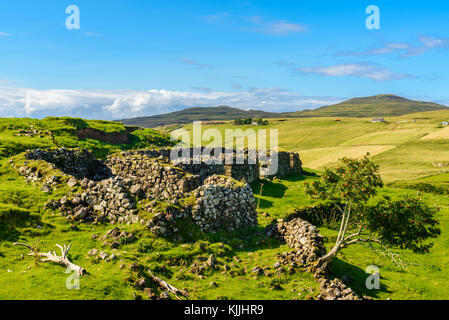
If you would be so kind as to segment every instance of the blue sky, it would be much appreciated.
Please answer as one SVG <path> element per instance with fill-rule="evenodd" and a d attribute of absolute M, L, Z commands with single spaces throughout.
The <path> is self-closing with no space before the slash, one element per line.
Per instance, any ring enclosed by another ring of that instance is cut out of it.
<path fill-rule="evenodd" d="M 0 116 L 31 116 L 66 115 L 110 119 L 149 115 L 195 106 L 229 105 L 246 109 L 261 109 L 271 111 L 290 111 L 316 107 L 340 101 L 347 98 L 385 93 L 393 93 L 410 98 L 449 103 L 448 79 L 449 29 L 449 2 L 441 1 L 178 1 L 32 0 L 0 2 Z M 365 10 L 369 4 L 380 8 L 380 30 L 368 30 L 364 24 L 367 17 Z M 68 15 L 65 11 L 68 5 L 77 5 L 80 10 L 80 30 L 68 30 L 65 25 Z"/>

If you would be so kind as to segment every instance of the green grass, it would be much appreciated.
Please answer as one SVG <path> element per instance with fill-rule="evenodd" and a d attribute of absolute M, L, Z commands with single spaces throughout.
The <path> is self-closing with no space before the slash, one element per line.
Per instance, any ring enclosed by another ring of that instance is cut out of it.
<path fill-rule="evenodd" d="M 409 251 L 395 249 L 394 251 L 400 254 L 407 265 L 406 270 L 402 270 L 387 258 L 362 245 L 356 245 L 343 249 L 337 260 L 333 261 L 331 266 L 335 274 L 341 276 L 345 274 L 350 276 L 355 280 L 350 286 L 360 294 L 367 295 L 375 298 L 384 299 L 391 298 L 395 300 L 404 299 L 449 299 L 449 289 L 447 285 L 449 281 L 449 271 L 447 271 L 449 246 L 449 197 L 431 194 L 422 193 L 419 195 L 430 205 L 437 205 L 443 209 L 437 214 L 440 221 L 442 233 L 440 237 L 435 240 L 435 244 L 430 253 L 425 255 L 415 254 Z M 262 199 L 262 210 L 268 212 L 272 217 L 281 218 L 287 216 L 292 208 L 300 207 L 313 202 L 305 196 L 303 180 L 299 179 L 288 179 L 276 182 L 278 185 L 275 189 L 267 188 L 260 198 L 255 191 L 256 197 Z M 376 265 L 380 268 L 381 276 L 381 290 L 367 290 L 365 286 L 366 275 L 365 270 L 370 265 Z M 332 246 L 337 235 L 337 230 L 324 227 L 319 227 L 320 232 L 326 239 L 327 250 Z M 388 195 L 394 199 L 405 193 L 416 195 L 417 191 L 393 188 L 384 188 L 379 195 Z M 280 196 L 279 190 L 283 190 L 284 196 Z M 304 177 L 308 180 L 314 177 Z"/>

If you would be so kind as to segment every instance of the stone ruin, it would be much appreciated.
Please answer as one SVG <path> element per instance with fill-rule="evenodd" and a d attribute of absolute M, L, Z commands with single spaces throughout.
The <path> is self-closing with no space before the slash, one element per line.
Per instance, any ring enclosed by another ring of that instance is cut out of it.
<path fill-rule="evenodd" d="M 89 151 L 60 148 L 55 150 L 38 150 L 28 151 L 25 155 L 24 165 L 19 166 L 10 160 L 12 166 L 30 182 L 40 182 L 44 184 L 42 190 L 48 192 L 67 184 L 71 191 L 65 196 L 57 201 L 49 201 L 46 206 L 51 209 L 58 210 L 70 220 L 79 222 L 140 223 L 146 225 L 149 231 L 158 236 L 165 237 L 176 235 L 179 230 L 178 223 L 179 219 L 187 219 L 203 231 L 212 233 L 222 230 L 233 230 L 243 227 L 257 227 L 257 215 L 255 198 L 248 184 L 263 177 L 270 163 L 257 160 L 255 164 L 249 162 L 252 153 L 245 151 L 242 164 L 235 163 L 238 155 L 233 153 L 233 164 L 209 163 L 203 160 L 198 163 L 192 160 L 174 163 L 170 161 L 171 149 L 127 151 L 108 156 L 105 161 L 97 160 Z M 310 265 L 326 253 L 323 239 L 314 225 L 298 217 L 293 216 L 285 221 L 281 219 L 266 228 L 267 236 L 276 238 L 293 249 L 277 255 L 279 261 L 277 265 L 292 268 Z M 325 275 L 315 275 L 320 286 L 321 292 L 318 298 L 329 300 L 352 300 L 361 299 L 344 282 L 337 278 L 332 279 Z M 280 177 L 302 172 L 300 156 L 294 153 L 280 152 L 277 172 L 268 177 Z M 62 175 L 54 174 L 47 176 L 31 165 L 33 161 L 44 161 L 50 170 L 58 170 Z M 118 229 L 113 229 L 113 238 L 103 239 L 111 242 L 111 246 L 117 246 L 119 237 L 131 242 L 133 238 L 131 234 L 124 234 Z M 138 211 L 138 203 L 142 204 Z"/>
<path fill-rule="evenodd" d="M 26 152 L 24 165 L 15 168 L 31 182 L 43 182 L 42 191 L 50 192 L 66 182 L 71 191 L 59 201 L 50 201 L 46 207 L 62 212 L 69 220 L 82 222 L 137 223 L 146 224 L 153 233 L 160 236 L 168 236 L 178 233 L 177 220 L 188 218 L 203 231 L 210 232 L 257 226 L 257 216 L 255 199 L 249 184 L 263 177 L 263 166 L 257 157 L 257 153 L 245 151 L 241 155 L 233 150 L 231 162 L 212 163 L 203 155 L 199 161 L 195 161 L 195 151 L 203 153 L 204 148 L 141 150 L 123 152 L 109 156 L 103 161 L 97 159 L 87 150 L 61 148 L 54 150 L 42 150 L 38 149 Z M 301 172 L 301 163 L 297 154 L 282 152 L 279 156 L 279 174 L 275 173 L 272 177 Z M 33 161 L 42 161 L 53 170 L 62 174 L 53 174 L 49 177 L 31 165 Z M 182 151 L 189 151 L 190 157 L 186 159 L 178 158 L 178 161 L 171 161 L 172 152 L 182 155 Z M 139 202 L 144 209 L 137 210 Z"/>

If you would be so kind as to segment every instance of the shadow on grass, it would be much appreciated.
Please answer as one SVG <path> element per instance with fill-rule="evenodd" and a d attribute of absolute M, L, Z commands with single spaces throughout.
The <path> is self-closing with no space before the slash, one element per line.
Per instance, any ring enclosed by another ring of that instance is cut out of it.
<path fill-rule="evenodd" d="M 15 242 L 22 236 L 41 236 L 49 234 L 54 227 L 48 224 L 43 223 L 40 216 L 30 214 L 27 210 L 17 210 L 11 209 L 11 210 L 0 212 L 0 241 L 4 241 Z M 42 229 L 35 229 L 38 225 Z"/>
<path fill-rule="evenodd" d="M 261 197 L 256 197 L 256 203 L 258 204 L 258 208 L 261 209 L 267 209 L 273 207 L 273 201 L 268 200 L 264 199 L 259 198 Z"/>
<path fill-rule="evenodd" d="M 336 257 L 331 264 L 331 268 L 335 276 L 342 279 L 344 275 L 350 276 L 354 280 L 349 283 L 344 283 L 349 287 L 356 293 L 360 296 L 367 296 L 373 298 L 379 298 L 379 293 L 382 292 L 387 293 L 391 293 L 386 285 L 382 283 L 382 276 L 380 282 L 380 289 L 368 289 L 365 284 L 367 279 L 370 275 L 368 274 L 362 269 L 356 266 L 350 264 Z"/>

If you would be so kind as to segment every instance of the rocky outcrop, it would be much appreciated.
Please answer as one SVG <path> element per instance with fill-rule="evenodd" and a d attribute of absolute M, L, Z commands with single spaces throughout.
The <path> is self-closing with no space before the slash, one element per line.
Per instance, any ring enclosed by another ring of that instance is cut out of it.
<path fill-rule="evenodd" d="M 204 231 L 211 232 L 215 232 L 221 230 L 233 230 L 243 227 L 252 227 L 257 226 L 257 216 L 255 199 L 251 189 L 248 184 L 240 184 L 234 180 L 226 177 L 216 176 L 212 176 L 207 179 L 202 186 L 195 191 L 196 202 L 193 207 L 192 214 L 193 221 Z"/>

